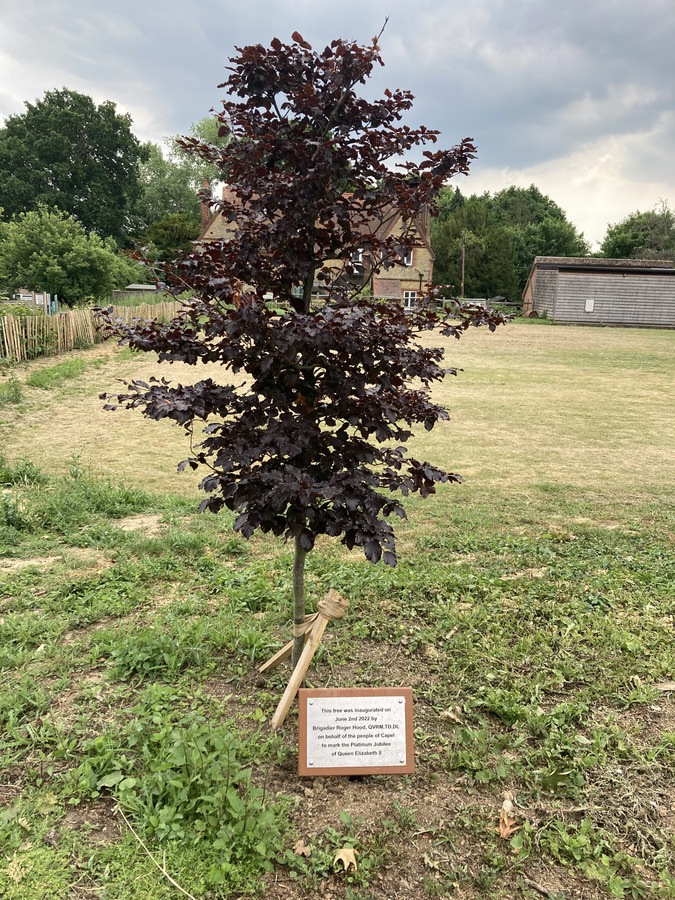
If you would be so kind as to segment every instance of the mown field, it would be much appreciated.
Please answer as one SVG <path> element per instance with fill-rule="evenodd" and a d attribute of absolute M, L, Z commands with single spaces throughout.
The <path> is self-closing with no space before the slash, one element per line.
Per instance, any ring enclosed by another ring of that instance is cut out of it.
<path fill-rule="evenodd" d="M 165 374 L 183 383 L 206 373 L 175 366 L 171 370 L 111 345 L 0 371 L 0 896 L 11 898 L 223 898 L 261 893 L 271 898 L 531 898 L 675 898 L 675 478 L 675 332 L 577 328 L 515 323 L 492 335 L 477 332 L 448 345 L 448 361 L 464 370 L 435 390 L 452 419 L 416 439 L 416 453 L 465 476 L 465 483 L 407 503 L 409 519 L 399 527 L 400 565 L 394 570 L 375 565 L 325 539 L 307 561 L 312 605 L 332 586 L 350 600 L 343 622 L 331 625 L 308 676 L 312 687 L 413 686 L 417 770 L 410 776 L 299 779 L 295 710 L 277 735 L 268 725 L 289 674 L 283 667 L 263 678 L 255 669 L 289 638 L 291 547 L 262 535 L 246 542 L 233 533 L 229 516 L 197 515 L 196 477 L 174 473 L 188 450 L 183 430 L 125 411 L 103 412 L 99 392 L 116 390 L 119 378 Z M 346 870 L 335 854 L 353 847 L 358 868 Z"/>

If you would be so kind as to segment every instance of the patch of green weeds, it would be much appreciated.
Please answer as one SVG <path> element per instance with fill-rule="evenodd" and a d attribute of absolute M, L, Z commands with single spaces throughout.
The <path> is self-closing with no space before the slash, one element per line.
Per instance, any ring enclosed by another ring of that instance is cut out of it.
<path fill-rule="evenodd" d="M 42 368 L 29 374 L 25 381 L 27 385 L 47 390 L 55 388 L 65 381 L 78 377 L 86 370 L 87 364 L 85 360 L 78 358 L 67 359 L 55 365 Z"/>
<path fill-rule="evenodd" d="M 48 480 L 47 475 L 29 460 L 23 459 L 14 464 L 10 463 L 4 454 L 0 454 L 0 551 L 3 544 L 7 546 L 17 546 L 21 541 L 19 533 L 30 530 L 32 522 L 20 489 L 43 484 Z M 1 491 L 7 487 L 20 490 Z"/>
<path fill-rule="evenodd" d="M 7 647 L 17 647 L 23 649 L 34 649 L 56 639 L 62 632 L 62 626 L 54 620 L 44 616 L 34 617 L 23 615 L 19 613 L 10 612 L 0 620 L 0 645 Z"/>
<path fill-rule="evenodd" d="M 535 850 L 543 852 L 558 863 L 577 870 L 587 877 L 602 884 L 611 897 L 638 899 L 642 898 L 668 896 L 662 891 L 672 887 L 675 882 L 667 872 L 660 873 L 657 880 L 653 880 L 642 868 L 640 860 L 617 848 L 614 838 L 604 830 L 594 825 L 590 818 L 585 818 L 577 823 L 552 818 L 542 829 L 535 830 L 527 822 L 510 840 L 511 849 L 518 859 L 524 859 Z"/>
<path fill-rule="evenodd" d="M 147 537 L 141 534 L 132 536 L 127 542 L 127 552 L 150 559 L 158 557 L 162 557 L 164 561 L 172 561 L 182 566 L 187 562 L 194 563 L 201 562 L 206 549 L 206 537 L 180 528 L 168 527 L 162 535 L 155 537 Z"/>
<path fill-rule="evenodd" d="M 218 596 L 226 599 L 229 607 L 240 613 L 253 613 L 282 606 L 289 608 L 290 602 L 288 576 L 286 568 L 279 570 L 277 562 L 252 560 L 250 564 L 242 567 L 212 566 L 209 571 L 205 572 L 202 581 L 202 592 L 209 597 Z"/>
<path fill-rule="evenodd" d="M 37 715 L 46 711 L 50 705 L 51 699 L 50 695 L 44 688 L 28 675 L 24 675 L 16 681 L 7 681 L 0 692 L 0 729 L 7 735 L 28 719 L 34 719 Z"/>
<path fill-rule="evenodd" d="M 4 457 L 0 457 L 0 483 L 10 485 L 13 492 L 0 494 L 0 541 L 8 546 L 15 546 L 21 542 L 21 534 L 41 534 L 43 545 L 46 539 L 57 537 L 83 547 L 89 543 L 87 533 L 103 526 L 107 529 L 109 520 L 146 510 L 152 505 L 152 499 L 143 491 L 106 478 L 99 477 L 80 466 L 76 457 L 71 463 L 68 476 L 48 476 L 27 459 L 11 465 Z"/>
<path fill-rule="evenodd" d="M 337 882 L 342 881 L 346 884 L 346 896 L 356 898 L 360 890 L 368 888 L 377 867 L 384 857 L 385 849 L 398 830 L 395 820 L 384 820 L 377 842 L 370 841 L 368 849 L 358 834 L 359 828 L 348 813 L 342 811 L 339 815 L 342 828 L 328 827 L 320 834 L 312 838 L 309 845 L 309 855 L 304 856 L 287 849 L 277 861 L 288 868 L 290 876 L 301 883 L 305 890 L 316 892 L 327 879 L 334 877 Z M 349 864 L 349 857 L 344 861 L 336 855 L 343 850 L 354 851 L 355 868 Z"/>
<path fill-rule="evenodd" d="M 203 666 L 209 657 L 210 644 L 207 638 L 208 631 L 204 627 L 202 635 L 181 635 L 177 638 L 157 629 L 148 628 L 128 634 L 123 639 L 117 634 L 112 633 L 109 650 L 112 665 L 111 676 L 118 680 L 146 681 L 161 678 L 175 679 L 178 674 L 188 667 L 197 669 Z M 96 648 L 96 656 L 106 655 L 106 651 L 102 642 L 98 640 Z"/>
<path fill-rule="evenodd" d="M 127 830 L 120 841 L 102 845 L 82 843 L 77 849 L 79 875 L 83 888 L 88 888 L 92 896 L 110 897 L 116 900 L 167 900 L 182 896 L 158 871 L 157 867 L 141 847 L 137 839 Z M 197 898 L 233 896 L 226 892 L 220 895 L 208 878 L 209 864 L 208 853 L 203 848 L 183 845 L 179 842 L 166 843 L 155 851 L 155 859 L 182 888 Z"/>
<path fill-rule="evenodd" d="M 54 479 L 31 498 L 30 509 L 38 527 L 65 535 L 82 526 L 88 524 L 94 515 L 114 519 L 146 510 L 151 504 L 151 499 L 144 491 L 104 478 L 99 478 L 85 472 L 65 479 Z"/>
<path fill-rule="evenodd" d="M 23 399 L 23 388 L 21 383 L 14 373 L 10 373 L 8 380 L 0 385 L 0 408 L 7 406 L 20 404 Z"/>
<path fill-rule="evenodd" d="M 65 581 L 44 599 L 44 608 L 60 615 L 67 628 L 79 628 L 94 624 L 108 617 L 119 617 L 129 614 L 138 608 L 147 597 L 148 586 L 143 584 L 140 579 L 128 577 L 125 573 L 112 568 L 103 572 L 83 577 L 73 581 Z"/>
<path fill-rule="evenodd" d="M 71 878 L 71 868 L 69 855 L 66 850 L 53 849 L 46 846 L 32 845 L 22 850 L 15 850 L 11 855 L 7 854 L 0 862 L 0 895 L 7 900 L 49 900 L 60 900 L 68 895 Z"/>
<path fill-rule="evenodd" d="M 49 847 L 44 840 L 46 834 L 60 819 L 61 807 L 55 794 L 50 791 L 30 789 L 21 797 L 0 809 L 0 846 L 4 850 L 0 860 L 0 896 L 17 900 L 33 900 L 37 898 L 61 898 L 67 895 L 72 871 L 67 846 Z"/>
<path fill-rule="evenodd" d="M 31 527 L 30 519 L 16 497 L 9 494 L 0 493 L 0 543 L 9 546 L 17 546 L 20 542 L 20 535 Z"/>
<path fill-rule="evenodd" d="M 3 454 L 0 454 L 0 485 L 34 485 L 45 484 L 48 480 L 48 476 L 37 466 L 30 459 L 20 459 L 16 464 L 11 464 Z"/>
<path fill-rule="evenodd" d="M 27 385 L 45 390 L 51 390 L 60 386 L 63 382 L 77 378 L 84 373 L 91 363 L 81 358 L 74 358 L 65 360 L 55 365 L 42 368 L 29 374 L 25 381 Z"/>
<path fill-rule="evenodd" d="M 164 849 L 169 856 L 179 847 L 194 847 L 201 859 L 200 870 L 206 870 L 205 880 L 225 893 L 234 891 L 255 892 L 261 872 L 268 871 L 280 851 L 284 805 L 268 805 L 263 790 L 254 786 L 251 766 L 279 752 L 279 739 L 256 734 L 243 739 L 231 721 L 214 721 L 195 702 L 188 707 L 182 697 L 170 689 L 154 686 L 144 692 L 125 724 L 83 743 L 78 752 L 80 764 L 65 776 L 64 792 L 72 802 L 111 793 L 150 844 Z"/>
<path fill-rule="evenodd" d="M 354 820 L 345 810 L 339 813 L 340 826 L 336 827 L 329 826 L 316 835 L 311 835 L 301 851 L 286 849 L 277 862 L 288 868 L 290 877 L 297 881 L 303 890 L 313 895 L 328 882 L 335 886 L 344 885 L 346 898 L 370 897 L 368 890 L 375 875 L 382 866 L 396 861 L 409 832 L 416 824 L 416 812 L 393 801 L 391 815 L 374 824 L 363 820 Z M 351 865 L 349 851 L 353 851 L 356 868 Z M 348 851 L 346 857 L 339 856 L 341 851 Z"/>
<path fill-rule="evenodd" d="M 467 727 L 455 728 L 450 738 L 446 758 L 447 764 L 452 770 L 467 773 L 477 782 L 485 784 L 492 782 L 504 781 L 512 775 L 515 767 L 514 762 L 517 758 L 516 751 L 520 749 L 525 741 L 523 736 L 509 732 L 497 733 L 488 727 Z"/>

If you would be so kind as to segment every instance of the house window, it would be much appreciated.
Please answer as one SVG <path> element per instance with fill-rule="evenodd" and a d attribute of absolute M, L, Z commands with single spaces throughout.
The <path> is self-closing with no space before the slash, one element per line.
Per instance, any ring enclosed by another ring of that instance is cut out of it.
<path fill-rule="evenodd" d="M 585 312 L 593 312 L 594 310 L 594 299 L 595 298 L 591 297 L 586 299 L 585 304 Z"/>
<path fill-rule="evenodd" d="M 413 290 L 405 290 L 403 293 L 403 303 L 404 309 L 412 309 L 416 306 L 417 296 L 417 291 Z"/>
<path fill-rule="evenodd" d="M 401 255 L 400 260 L 400 264 L 406 266 L 413 266 L 413 250 L 411 249 L 405 254 Z"/>
<path fill-rule="evenodd" d="M 363 249 L 359 249 L 352 252 L 350 258 L 351 266 L 356 269 L 363 269 Z"/>

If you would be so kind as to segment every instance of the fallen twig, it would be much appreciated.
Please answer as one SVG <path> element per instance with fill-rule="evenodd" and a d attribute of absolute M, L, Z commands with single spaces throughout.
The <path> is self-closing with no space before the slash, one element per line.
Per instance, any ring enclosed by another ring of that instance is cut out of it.
<path fill-rule="evenodd" d="M 528 887 L 549 900 L 552 896 L 551 892 L 546 889 L 537 883 L 533 881 L 525 876 L 523 876 L 524 880 Z"/>

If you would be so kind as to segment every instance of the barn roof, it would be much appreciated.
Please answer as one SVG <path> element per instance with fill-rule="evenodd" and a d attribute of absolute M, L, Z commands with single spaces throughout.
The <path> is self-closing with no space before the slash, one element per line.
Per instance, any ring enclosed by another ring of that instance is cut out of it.
<path fill-rule="evenodd" d="M 558 257 L 536 256 L 532 267 L 561 268 L 584 268 L 596 270 L 608 269 L 617 270 L 650 269 L 674 269 L 674 264 L 672 260 L 662 259 L 622 259 L 591 257 Z"/>

